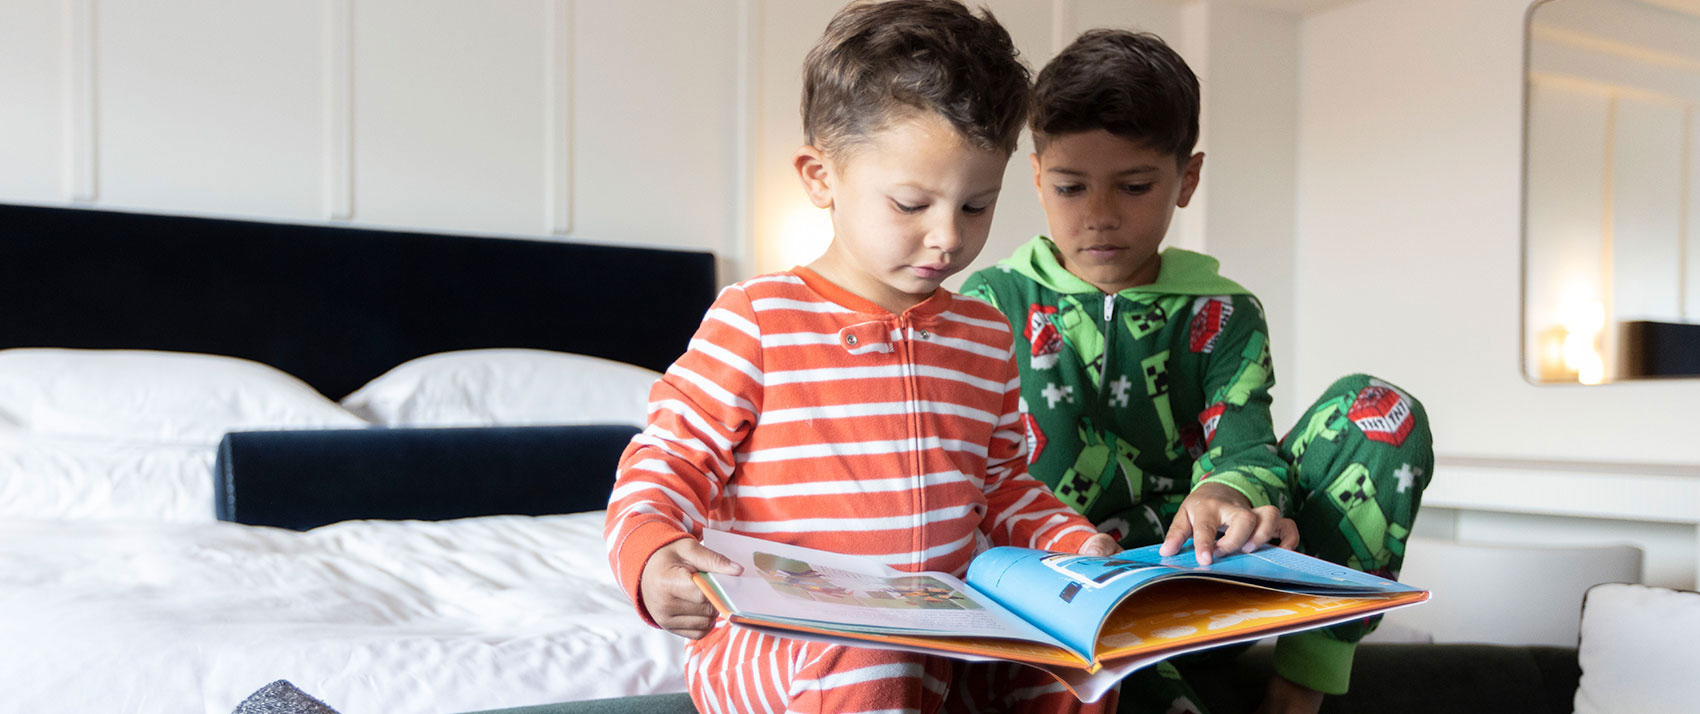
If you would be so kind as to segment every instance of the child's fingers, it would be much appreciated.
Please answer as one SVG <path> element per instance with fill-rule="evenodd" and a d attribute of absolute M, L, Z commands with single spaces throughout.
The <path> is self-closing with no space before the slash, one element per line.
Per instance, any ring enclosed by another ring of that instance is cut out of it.
<path fill-rule="evenodd" d="M 680 560 L 697 571 L 710 572 L 732 575 L 739 575 L 742 571 L 741 566 L 719 553 L 702 546 L 698 541 L 681 541 L 686 543 L 677 553 Z"/>
<path fill-rule="evenodd" d="M 1160 555 L 1166 557 L 1178 554 L 1187 538 L 1190 537 L 1192 529 L 1188 513 L 1184 509 L 1176 513 L 1166 534 L 1164 541 L 1159 550 Z"/>
<path fill-rule="evenodd" d="M 1296 521 L 1290 518 L 1281 518 L 1278 525 L 1279 548 L 1295 550 L 1300 542 L 1300 536 Z"/>
<path fill-rule="evenodd" d="M 1111 536 L 1100 532 L 1088 539 L 1082 546 L 1079 554 L 1097 557 L 1107 557 L 1115 554 L 1121 550 L 1119 546 Z"/>
<path fill-rule="evenodd" d="M 1248 553 L 1279 537 L 1285 537 L 1282 528 L 1282 518 L 1278 509 L 1273 506 L 1264 506 L 1253 509 L 1252 513 L 1256 521 L 1256 526 L 1252 535 L 1239 550 Z"/>
<path fill-rule="evenodd" d="M 707 634 L 712 628 L 715 621 L 715 617 L 691 616 L 681 616 L 672 618 L 663 625 L 666 630 L 689 639 L 699 639 Z"/>
<path fill-rule="evenodd" d="M 1204 514 L 1193 521 L 1193 528 L 1192 537 L 1194 542 L 1195 556 L 1200 565 L 1208 565 L 1213 562 L 1217 539 L 1218 529 L 1221 524 L 1217 523 L 1214 515 Z"/>

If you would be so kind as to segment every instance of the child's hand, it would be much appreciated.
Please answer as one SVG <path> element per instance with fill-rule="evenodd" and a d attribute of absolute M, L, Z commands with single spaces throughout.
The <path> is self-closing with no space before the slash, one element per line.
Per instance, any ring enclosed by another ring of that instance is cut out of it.
<path fill-rule="evenodd" d="M 1159 552 L 1163 557 L 1177 554 L 1186 539 L 1192 536 L 1198 563 L 1208 566 L 1216 557 L 1237 550 L 1249 552 L 1272 540 L 1277 540 L 1280 547 L 1290 549 L 1298 544 L 1298 530 L 1295 522 L 1282 516 L 1276 506 L 1265 506 L 1253 509 L 1245 495 L 1223 484 L 1205 483 L 1193 491 L 1181 504 L 1169 528 Z M 1218 529 L 1226 530 L 1218 536 Z"/>
<path fill-rule="evenodd" d="M 716 617 L 716 610 L 691 578 L 698 571 L 737 575 L 741 573 L 741 567 L 724 556 L 703 546 L 696 539 L 686 538 L 674 541 L 656 551 L 645 564 L 640 577 L 640 598 L 650 617 L 665 630 L 690 639 L 700 639 L 711 629 Z"/>
<path fill-rule="evenodd" d="M 1109 534 L 1099 533 L 1094 535 L 1084 542 L 1080 548 L 1077 554 L 1099 557 L 1107 557 L 1123 551 L 1120 546 Z"/>

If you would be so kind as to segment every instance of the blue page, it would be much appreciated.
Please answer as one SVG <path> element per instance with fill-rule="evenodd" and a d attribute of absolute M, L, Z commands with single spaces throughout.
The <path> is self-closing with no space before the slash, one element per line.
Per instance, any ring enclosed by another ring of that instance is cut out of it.
<path fill-rule="evenodd" d="M 1409 591 L 1417 589 L 1286 550 L 1266 547 L 1250 554 L 1236 553 L 1217 558 L 1211 566 L 1199 566 L 1189 541 L 1177 556 L 1161 557 L 1158 545 L 1130 550 L 1108 557 L 1095 557 L 1010 547 L 993 548 L 975 558 L 965 578 L 973 587 L 1024 617 L 1051 636 L 1090 658 L 1103 620 L 1130 593 L 1151 582 L 1178 577 L 1208 577 L 1267 586 L 1295 592 L 1344 596 Z"/>

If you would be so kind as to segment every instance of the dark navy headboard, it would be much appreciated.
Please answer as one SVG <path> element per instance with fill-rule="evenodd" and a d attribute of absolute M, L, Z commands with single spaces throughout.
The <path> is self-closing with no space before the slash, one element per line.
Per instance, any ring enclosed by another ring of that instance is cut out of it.
<path fill-rule="evenodd" d="M 407 359 L 441 351 L 489 347 L 527 347 L 593 355 L 662 370 L 682 352 L 718 289 L 712 253 L 152 215 L 106 211 L 0 205 L 0 347 L 132 348 L 221 354 L 257 360 L 296 375 L 335 400 Z"/>

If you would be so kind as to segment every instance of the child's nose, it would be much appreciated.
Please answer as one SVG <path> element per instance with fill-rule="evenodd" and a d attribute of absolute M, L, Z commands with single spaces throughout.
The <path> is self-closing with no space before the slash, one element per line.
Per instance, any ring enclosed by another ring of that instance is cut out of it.
<path fill-rule="evenodd" d="M 958 222 L 953 220 L 946 220 L 929 232 L 928 246 L 946 253 L 954 252 L 962 245 L 962 229 Z"/>
<path fill-rule="evenodd" d="M 1087 225 L 1089 229 L 1097 231 L 1109 231 L 1118 229 L 1121 222 L 1120 210 L 1113 195 L 1108 192 L 1101 192 L 1090 203 Z"/>

